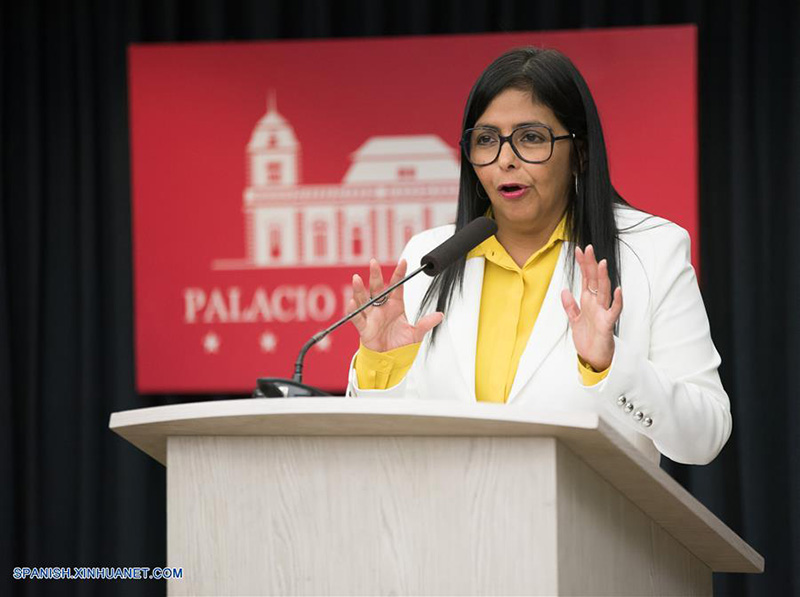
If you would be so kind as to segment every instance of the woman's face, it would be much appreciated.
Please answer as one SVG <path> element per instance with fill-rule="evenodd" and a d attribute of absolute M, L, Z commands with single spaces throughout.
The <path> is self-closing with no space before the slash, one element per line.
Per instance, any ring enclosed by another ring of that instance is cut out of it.
<path fill-rule="evenodd" d="M 570 159 L 571 143 L 567 140 L 554 143 L 552 156 L 544 163 L 533 164 L 522 161 L 514 152 L 508 142 L 504 143 L 498 159 L 489 165 L 473 167 L 490 200 L 500 232 L 510 232 L 522 234 L 549 233 L 557 225 L 566 209 L 573 177 Z M 556 137 L 569 133 L 549 108 L 533 101 L 530 93 L 515 89 L 507 89 L 496 96 L 476 122 L 475 127 L 484 126 L 496 128 L 504 136 L 511 134 L 512 130 L 521 125 L 538 123 L 548 125 Z"/>

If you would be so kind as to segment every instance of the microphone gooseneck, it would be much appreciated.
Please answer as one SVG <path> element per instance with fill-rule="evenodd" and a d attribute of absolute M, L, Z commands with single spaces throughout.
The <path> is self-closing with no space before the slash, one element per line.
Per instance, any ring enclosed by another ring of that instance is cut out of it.
<path fill-rule="evenodd" d="M 385 289 L 385 290 L 327 328 L 317 333 L 304 344 L 300 351 L 295 364 L 295 368 L 293 377 L 293 381 L 300 383 L 302 382 L 302 376 L 303 362 L 306 354 L 309 349 L 333 331 L 350 320 L 370 306 L 386 297 L 397 288 L 421 272 L 426 270 L 426 266 L 423 265 L 399 281 Z"/>
<path fill-rule="evenodd" d="M 292 381 L 278 378 L 260 378 L 255 395 L 261 397 L 300 396 L 329 395 L 320 390 L 302 384 L 303 363 L 308 350 L 332 332 L 375 303 L 381 301 L 397 288 L 421 272 L 434 276 L 439 274 L 472 249 L 497 232 L 497 223 L 486 217 L 478 217 L 434 249 L 421 258 L 421 266 L 327 328 L 312 336 L 301 348 L 296 361 Z M 278 386 L 286 387 L 286 394 L 279 391 Z"/>

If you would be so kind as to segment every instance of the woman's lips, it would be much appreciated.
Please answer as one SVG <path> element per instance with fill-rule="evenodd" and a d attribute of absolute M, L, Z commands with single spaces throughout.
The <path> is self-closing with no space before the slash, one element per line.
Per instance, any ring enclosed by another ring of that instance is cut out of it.
<path fill-rule="evenodd" d="M 529 187 L 522 185 L 508 184 L 506 185 L 502 185 L 498 187 L 498 191 L 501 195 L 503 197 L 507 199 L 516 199 L 520 197 L 526 193 Z"/>

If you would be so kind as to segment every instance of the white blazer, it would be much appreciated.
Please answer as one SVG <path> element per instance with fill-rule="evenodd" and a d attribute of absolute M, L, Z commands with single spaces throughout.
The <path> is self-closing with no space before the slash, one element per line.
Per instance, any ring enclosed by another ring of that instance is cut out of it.
<path fill-rule="evenodd" d="M 689 233 L 675 224 L 622 205 L 615 210 L 620 236 L 621 284 L 624 304 L 615 341 L 615 353 L 607 378 L 592 387 L 583 386 L 577 367 L 577 355 L 560 298 L 562 288 L 569 288 L 579 302 L 581 271 L 576 265 L 571 285 L 566 251 L 563 247 L 539 314 L 521 359 L 507 402 L 525 409 L 593 411 L 619 420 L 632 443 L 657 462 L 661 453 L 676 461 L 689 464 L 710 463 L 726 442 L 732 429 L 729 400 L 718 375 L 719 356 L 711 340 L 708 320 L 691 261 Z M 462 291 L 456 292 L 433 345 L 429 333 L 407 375 L 397 386 L 384 390 L 361 390 L 351 363 L 347 396 L 364 397 L 432 399 L 475 402 L 475 366 L 478 322 L 485 260 L 481 257 L 467 260 Z M 454 233 L 454 225 L 433 228 L 412 238 L 402 253 L 410 270 L 419 266 L 421 257 Z M 421 300 L 432 279 L 420 274 L 405 285 L 404 299 L 408 321 L 416 321 Z"/>

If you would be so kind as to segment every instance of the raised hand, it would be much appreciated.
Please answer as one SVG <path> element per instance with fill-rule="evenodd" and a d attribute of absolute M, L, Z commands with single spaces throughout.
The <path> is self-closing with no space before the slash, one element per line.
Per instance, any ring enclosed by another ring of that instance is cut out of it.
<path fill-rule="evenodd" d="M 429 314 L 421 318 L 416 325 L 411 325 L 406 318 L 403 297 L 403 286 L 400 286 L 389 295 L 388 299 L 383 305 L 370 307 L 355 317 L 352 321 L 359 333 L 362 345 L 375 352 L 383 352 L 422 341 L 426 333 L 442 321 L 443 315 L 440 311 Z M 353 311 L 384 290 L 385 286 L 381 269 L 376 260 L 372 259 L 369 265 L 369 293 L 362 279 L 357 273 L 352 280 L 353 297 L 348 304 L 348 313 Z M 406 276 L 407 264 L 405 260 L 400 260 L 389 282 L 390 286 Z"/>
<path fill-rule="evenodd" d="M 610 366 L 614 353 L 613 330 L 623 307 L 621 287 L 616 288 L 612 296 L 607 262 L 604 258 L 598 263 L 592 246 L 588 245 L 584 253 L 579 247 L 575 247 L 575 256 L 582 273 L 582 289 L 579 308 L 570 290 L 562 290 L 562 304 L 569 319 L 574 344 L 581 359 L 597 371 L 603 371 Z"/>

